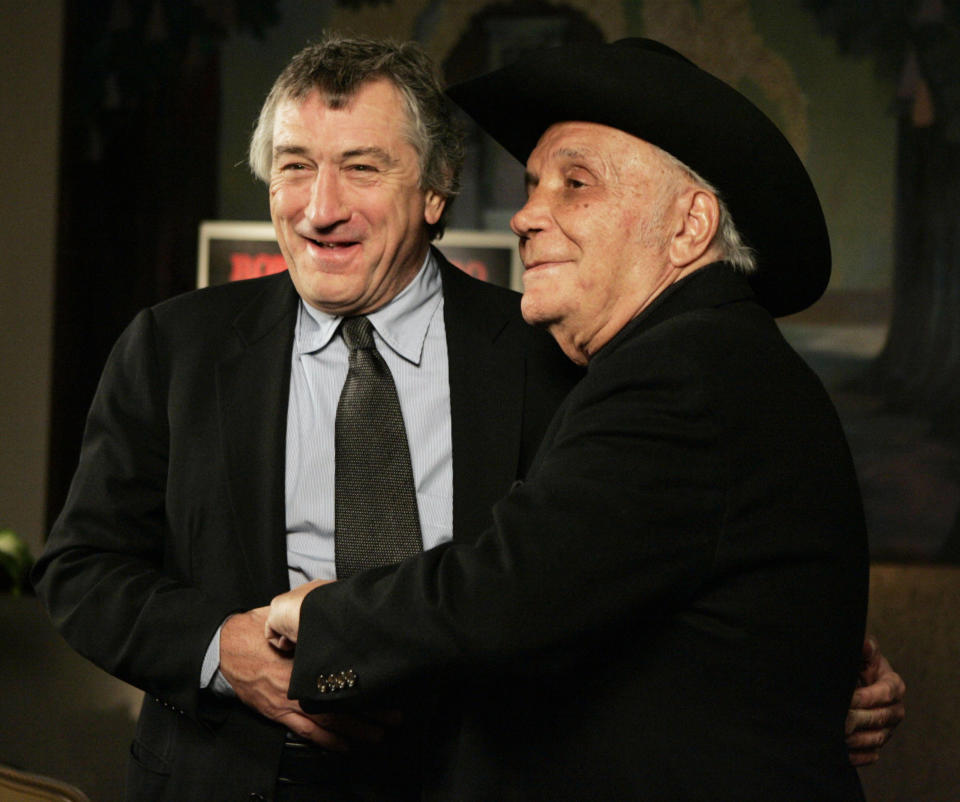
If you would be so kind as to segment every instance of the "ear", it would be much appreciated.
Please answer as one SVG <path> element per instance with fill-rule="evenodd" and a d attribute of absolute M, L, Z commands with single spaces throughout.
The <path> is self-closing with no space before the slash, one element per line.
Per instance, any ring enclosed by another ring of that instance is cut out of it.
<path fill-rule="evenodd" d="M 671 264 L 678 269 L 685 268 L 698 261 L 706 254 L 714 240 L 719 221 L 719 208 L 717 200 L 713 193 L 701 188 L 691 187 L 680 194 L 676 201 L 679 217 L 674 236 L 669 243 L 669 256 Z"/>
<path fill-rule="evenodd" d="M 424 217 L 427 224 L 432 225 L 436 223 L 440 218 L 446 203 L 446 198 L 440 195 L 433 190 L 427 190 L 425 194 Z"/>

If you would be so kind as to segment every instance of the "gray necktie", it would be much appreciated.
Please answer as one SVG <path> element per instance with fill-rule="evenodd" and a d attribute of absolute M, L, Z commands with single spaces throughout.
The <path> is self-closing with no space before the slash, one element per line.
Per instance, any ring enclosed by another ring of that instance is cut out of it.
<path fill-rule="evenodd" d="M 339 400 L 335 426 L 335 557 L 337 577 L 343 579 L 367 568 L 392 564 L 423 550 L 408 443 L 396 389 L 390 370 L 376 349 L 371 323 L 363 316 L 343 320 L 341 333 L 350 351 L 348 375 Z"/>

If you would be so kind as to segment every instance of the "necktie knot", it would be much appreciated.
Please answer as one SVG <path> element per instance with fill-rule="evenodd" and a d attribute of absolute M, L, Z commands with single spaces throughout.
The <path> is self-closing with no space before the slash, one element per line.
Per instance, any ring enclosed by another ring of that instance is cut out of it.
<path fill-rule="evenodd" d="M 341 330 L 344 341 L 351 351 L 374 348 L 373 331 L 372 324 L 365 316 L 344 318 Z"/>

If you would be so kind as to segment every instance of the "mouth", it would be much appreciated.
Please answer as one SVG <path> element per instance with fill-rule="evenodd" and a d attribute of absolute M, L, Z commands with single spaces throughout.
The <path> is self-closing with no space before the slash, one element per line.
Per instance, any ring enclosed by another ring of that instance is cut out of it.
<path fill-rule="evenodd" d="M 538 259 L 528 262 L 524 262 L 525 271 L 532 271 L 541 268 L 545 268 L 555 266 L 567 261 L 562 259 L 552 259 L 549 258 L 545 259 Z"/>
<path fill-rule="evenodd" d="M 358 241 L 337 241 L 321 240 L 305 237 L 307 242 L 320 249 L 333 251 L 352 247 L 358 244 Z"/>

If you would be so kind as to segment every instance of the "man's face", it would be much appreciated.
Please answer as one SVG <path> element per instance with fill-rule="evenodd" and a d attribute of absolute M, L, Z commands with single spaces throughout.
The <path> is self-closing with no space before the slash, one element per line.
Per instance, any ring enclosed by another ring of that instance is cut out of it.
<path fill-rule="evenodd" d="M 371 312 L 388 302 L 408 284 L 421 265 L 429 239 L 425 225 L 438 221 L 445 201 L 435 193 L 419 189 L 418 153 L 404 138 L 408 116 L 400 93 L 389 80 L 379 79 L 364 84 L 342 109 L 330 109 L 316 89 L 301 101 L 287 100 L 277 105 L 273 133 L 273 157 L 269 190 L 271 215 L 281 249 L 297 291 L 306 302 L 332 315 L 357 315 Z"/>
<path fill-rule="evenodd" d="M 566 354 L 581 365 L 675 279 L 667 258 L 672 206 L 679 179 L 676 170 L 665 163 L 649 144 L 620 130 L 593 123 L 563 122 L 548 128 L 527 162 L 528 203 L 512 218 L 511 227 L 520 238 L 520 253 L 525 266 L 522 311 L 527 323 L 547 326 Z"/>

